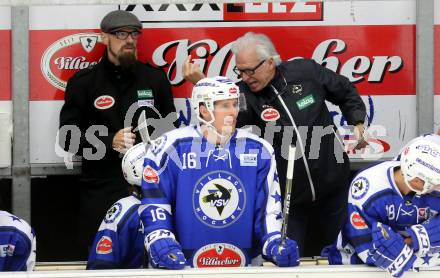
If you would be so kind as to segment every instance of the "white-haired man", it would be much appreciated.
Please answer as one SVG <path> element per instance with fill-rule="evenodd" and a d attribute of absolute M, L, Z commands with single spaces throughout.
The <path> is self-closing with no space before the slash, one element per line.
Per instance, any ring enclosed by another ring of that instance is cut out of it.
<path fill-rule="evenodd" d="M 299 264 L 297 243 L 287 238 L 284 245 L 280 233 L 282 224 L 281 199 L 273 148 L 268 142 L 244 130 L 236 129 L 236 120 L 239 110 L 239 88 L 229 79 L 222 77 L 201 79 L 193 88 L 191 103 L 193 110 L 198 118 L 199 124 L 168 132 L 154 142 L 147 152 L 143 174 L 141 216 L 145 229 L 145 244 L 150 256 L 150 264 L 157 268 L 180 269 L 186 266 L 197 267 L 238 267 L 262 263 L 256 259 L 261 255 L 280 266 L 295 266 Z"/>
<path fill-rule="evenodd" d="M 301 255 L 310 256 L 317 255 L 322 247 L 332 242 L 340 229 L 346 213 L 345 201 L 350 180 L 350 170 L 348 157 L 337 134 L 335 125 L 326 105 L 326 100 L 338 106 L 348 124 L 353 126 L 359 141 L 355 148 L 361 148 L 367 146 L 364 137 L 364 121 L 366 117 L 365 106 L 355 87 L 347 78 L 332 71 L 309 59 L 298 59 L 283 62 L 269 37 L 263 34 L 248 32 L 236 40 L 232 47 L 236 65 L 233 71 L 242 79 L 238 84 L 245 97 L 248 109 L 239 114 L 237 126 L 251 125 L 259 128 L 263 137 L 273 140 L 281 187 L 283 195 L 287 165 L 287 148 L 292 144 L 297 145 L 297 151 L 300 155 L 295 164 L 294 174 L 295 182 L 291 202 L 292 212 L 289 216 L 289 236 L 298 242 Z M 203 76 L 197 65 L 190 63 L 189 57 L 183 68 L 184 77 L 193 83 Z"/>

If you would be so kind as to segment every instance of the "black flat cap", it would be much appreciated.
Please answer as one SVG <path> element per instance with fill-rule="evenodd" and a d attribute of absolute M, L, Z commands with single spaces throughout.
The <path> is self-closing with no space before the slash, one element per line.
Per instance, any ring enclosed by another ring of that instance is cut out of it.
<path fill-rule="evenodd" d="M 101 30 L 106 33 L 110 33 L 126 27 L 132 28 L 138 30 L 142 29 L 142 25 L 138 18 L 133 14 L 129 12 L 121 10 L 116 10 L 107 14 L 102 20 L 100 26 Z"/>

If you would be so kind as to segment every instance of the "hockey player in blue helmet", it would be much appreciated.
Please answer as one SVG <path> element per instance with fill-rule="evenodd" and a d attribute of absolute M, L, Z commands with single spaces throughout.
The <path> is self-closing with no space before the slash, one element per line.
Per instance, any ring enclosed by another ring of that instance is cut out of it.
<path fill-rule="evenodd" d="M 280 266 L 295 266 L 299 264 L 298 249 L 295 241 L 287 239 L 283 246 L 280 232 L 282 224 L 281 197 L 272 145 L 264 140 L 244 130 L 235 128 L 239 107 L 239 88 L 225 76 L 201 79 L 193 88 L 191 102 L 192 108 L 198 120 L 198 124 L 171 131 L 156 140 L 147 152 L 142 183 L 142 203 L 139 210 L 145 229 L 145 245 L 150 257 L 150 264 L 156 268 L 180 269 L 186 266 L 198 268 L 221 267 L 238 267 L 261 264 L 261 256 Z"/>

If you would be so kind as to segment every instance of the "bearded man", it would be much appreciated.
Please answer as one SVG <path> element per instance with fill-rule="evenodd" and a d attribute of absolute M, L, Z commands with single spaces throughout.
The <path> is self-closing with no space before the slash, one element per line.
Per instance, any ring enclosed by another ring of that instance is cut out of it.
<path fill-rule="evenodd" d="M 127 188 L 129 187 L 123 176 L 121 169 L 122 153 L 140 141 L 140 137 L 134 130 L 140 113 L 145 110 L 147 118 L 165 118 L 170 113 L 175 111 L 170 84 L 164 72 L 149 65 L 140 62 L 137 58 L 137 46 L 138 40 L 142 33 L 142 24 L 134 14 L 126 11 L 118 10 L 109 13 L 103 18 L 100 25 L 102 42 L 106 47 L 105 53 L 99 62 L 93 67 L 81 70 L 68 80 L 65 95 L 65 102 L 60 113 L 60 137 L 59 144 L 67 151 L 76 155 L 82 156 L 82 168 L 79 207 L 79 221 L 78 244 L 83 246 L 79 259 L 86 260 L 88 251 L 86 247 L 91 245 L 96 231 L 107 210 L 113 203 L 122 198 L 128 196 Z"/>

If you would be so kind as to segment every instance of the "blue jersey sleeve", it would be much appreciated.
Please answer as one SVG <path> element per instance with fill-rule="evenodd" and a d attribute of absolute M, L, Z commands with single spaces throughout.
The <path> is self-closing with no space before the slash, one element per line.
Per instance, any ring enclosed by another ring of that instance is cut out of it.
<path fill-rule="evenodd" d="M 264 147 L 259 159 L 261 166 L 258 171 L 257 184 L 257 188 L 256 192 L 257 196 L 256 201 L 254 227 L 255 236 L 261 248 L 270 237 L 280 235 L 282 223 L 281 198 L 280 186 L 279 185 L 275 159 L 273 153 L 269 153 Z"/>
<path fill-rule="evenodd" d="M 176 163 L 177 152 L 171 147 L 157 154 L 151 148 L 147 153 L 144 163 L 143 177 L 142 182 L 142 204 L 140 210 L 140 217 L 145 228 L 144 233 L 146 235 L 157 230 L 166 230 L 173 231 L 173 218 L 172 211 L 173 203 L 176 187 L 175 175 L 180 169 Z"/>
<path fill-rule="evenodd" d="M 34 231 L 25 221 L 5 211 L 0 211 L 0 271 L 32 271 L 35 265 L 36 247 L 36 239 Z"/>
<path fill-rule="evenodd" d="M 137 211 L 140 201 L 133 196 L 122 199 L 114 204 L 108 211 L 96 235 L 88 258 L 87 269 L 106 269 L 139 268 L 143 266 L 144 257 L 143 236 L 143 227 L 138 215 Z"/>

